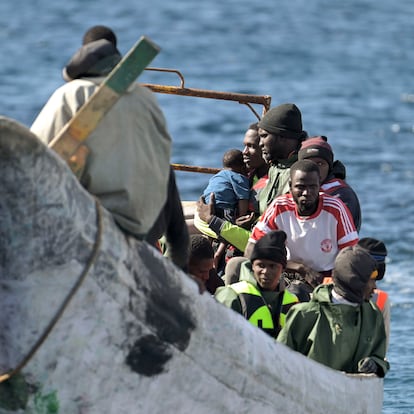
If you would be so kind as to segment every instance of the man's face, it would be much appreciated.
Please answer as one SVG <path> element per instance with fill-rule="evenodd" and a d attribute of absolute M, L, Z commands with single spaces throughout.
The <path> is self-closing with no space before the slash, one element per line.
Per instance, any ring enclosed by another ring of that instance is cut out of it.
<path fill-rule="evenodd" d="M 259 139 L 258 131 L 251 129 L 247 129 L 243 142 L 244 149 L 243 150 L 243 160 L 246 166 L 250 170 L 255 169 L 260 167 L 266 163 L 262 155 L 262 151 L 259 145 L 260 137 Z"/>
<path fill-rule="evenodd" d="M 314 158 L 309 158 L 309 159 L 317 164 L 319 168 L 320 172 L 321 182 L 323 183 L 326 179 L 329 173 L 329 163 L 325 160 L 322 158 L 316 157 L 312 157 Z"/>
<path fill-rule="evenodd" d="M 283 141 L 281 137 L 275 134 L 270 133 L 260 127 L 258 131 L 260 139 L 259 145 L 261 149 L 263 158 L 269 163 L 278 159 L 283 159 Z"/>
<path fill-rule="evenodd" d="M 270 291 L 274 291 L 277 287 L 283 270 L 283 265 L 274 261 L 266 259 L 255 259 L 252 264 L 253 273 L 256 280 L 262 290 Z"/>
<path fill-rule="evenodd" d="M 298 214 L 301 216 L 311 216 L 317 209 L 319 200 L 320 180 L 319 173 L 315 171 L 307 172 L 297 170 L 291 178 L 290 189 L 293 199 L 297 206 Z"/>

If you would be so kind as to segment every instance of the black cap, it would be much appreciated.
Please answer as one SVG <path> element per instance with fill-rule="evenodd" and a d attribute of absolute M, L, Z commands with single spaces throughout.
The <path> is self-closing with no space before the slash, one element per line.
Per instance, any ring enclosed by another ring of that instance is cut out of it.
<path fill-rule="evenodd" d="M 255 243 L 250 259 L 252 263 L 255 259 L 266 259 L 271 260 L 277 263 L 281 263 L 285 268 L 287 261 L 287 253 L 285 244 L 286 242 L 286 233 L 281 230 L 275 230 L 266 234 Z"/>
<path fill-rule="evenodd" d="M 296 104 L 286 103 L 270 109 L 258 123 L 259 128 L 261 128 L 271 133 L 285 133 L 286 137 L 299 139 L 303 139 L 304 135 L 304 131 L 302 129 L 302 118 L 301 113 Z"/>
<path fill-rule="evenodd" d="M 385 261 L 388 253 L 385 244 L 381 241 L 377 239 L 369 237 L 359 239 L 358 245 L 366 249 L 374 260 L 376 260 L 378 267 L 378 273 L 377 280 L 382 280 L 385 274 L 386 266 Z"/>

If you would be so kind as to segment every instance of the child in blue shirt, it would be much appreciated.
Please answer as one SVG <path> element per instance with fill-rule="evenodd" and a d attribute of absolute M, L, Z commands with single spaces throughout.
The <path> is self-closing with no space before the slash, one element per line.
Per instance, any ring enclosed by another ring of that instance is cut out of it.
<path fill-rule="evenodd" d="M 249 180 L 247 176 L 247 169 L 244 163 L 242 151 L 236 149 L 232 149 L 225 152 L 223 159 L 223 169 L 219 172 L 211 177 L 208 184 L 203 193 L 206 203 L 208 203 L 212 192 L 215 196 L 215 215 L 219 217 L 229 219 L 232 223 L 239 216 L 247 214 L 250 195 L 250 189 Z"/>
<path fill-rule="evenodd" d="M 211 177 L 208 184 L 203 193 L 206 203 L 209 203 L 211 193 L 215 194 L 215 215 L 225 219 L 234 223 L 236 218 L 247 214 L 249 205 L 250 193 L 250 186 L 247 174 L 247 168 L 244 163 L 242 150 L 234 149 L 230 149 L 224 153 L 223 160 L 223 169 L 219 172 Z M 215 265 L 218 266 L 218 263 L 226 247 L 226 243 L 220 243 L 215 256 Z"/>

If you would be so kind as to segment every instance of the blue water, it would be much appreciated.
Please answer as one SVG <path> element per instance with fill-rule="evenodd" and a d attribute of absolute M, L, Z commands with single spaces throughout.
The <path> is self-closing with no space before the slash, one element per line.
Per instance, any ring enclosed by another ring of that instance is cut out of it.
<path fill-rule="evenodd" d="M 49 0 L 3 0 L 0 4 L 0 113 L 29 125 L 53 90 L 62 83 L 61 69 L 80 44 L 83 32 L 93 24 L 107 24 L 118 33 L 120 52 L 126 52 L 143 33 L 163 47 L 152 66 L 175 68 L 183 72 L 188 87 L 257 94 L 270 94 L 274 105 L 285 102 L 295 102 L 302 111 L 304 127 L 309 133 L 328 136 L 337 157 L 347 165 L 349 181 L 359 195 L 363 212 L 362 236 L 382 238 L 387 244 L 390 258 L 385 279 L 380 285 L 390 293 L 392 305 L 391 343 L 388 357 L 392 368 L 385 380 L 384 413 L 414 413 L 413 369 L 414 363 L 412 325 L 414 318 L 414 272 L 413 267 L 414 217 L 414 104 L 406 101 L 402 95 L 414 93 L 413 76 L 414 2 L 410 0 L 311 0 L 301 0 L 254 2 L 250 0 L 185 0 L 145 2 L 141 0 L 70 0 L 53 2 Z M 224 149 L 240 146 L 245 127 L 256 119 L 245 106 L 233 103 L 160 95 L 159 100 L 165 112 L 174 141 L 173 162 L 218 167 Z M 183 199 L 195 199 L 208 181 L 207 175 L 189 176 L 179 172 L 178 181 Z M 161 77 L 148 72 L 141 79 L 149 82 L 179 84 L 174 76 Z"/>

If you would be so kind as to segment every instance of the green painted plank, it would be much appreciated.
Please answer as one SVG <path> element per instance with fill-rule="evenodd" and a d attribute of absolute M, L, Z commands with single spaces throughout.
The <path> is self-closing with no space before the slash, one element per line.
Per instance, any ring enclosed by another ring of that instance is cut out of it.
<path fill-rule="evenodd" d="M 158 53 L 161 49 L 146 37 L 142 37 L 112 71 L 107 78 L 104 83 L 105 84 L 116 92 L 120 94 L 124 93 L 132 82 L 138 77 Z"/>

